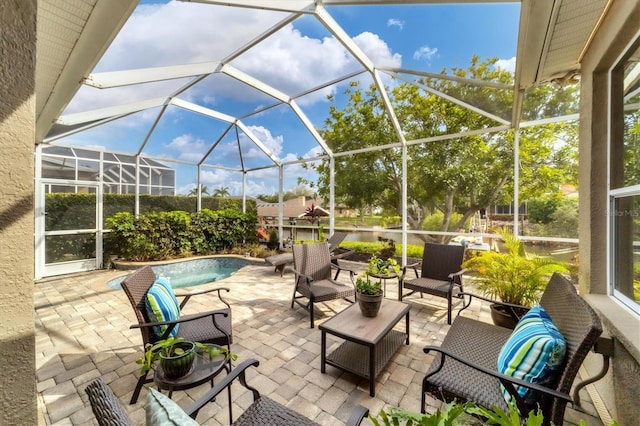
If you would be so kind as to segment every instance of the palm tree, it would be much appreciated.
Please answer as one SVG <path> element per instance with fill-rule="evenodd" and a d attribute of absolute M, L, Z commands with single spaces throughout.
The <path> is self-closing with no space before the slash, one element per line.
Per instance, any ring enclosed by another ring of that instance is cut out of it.
<path fill-rule="evenodd" d="M 201 195 L 209 195 L 207 186 L 203 185 L 201 187 Z M 197 187 L 196 187 L 192 189 L 191 189 L 188 194 L 190 196 L 197 196 L 198 192 Z"/>
<path fill-rule="evenodd" d="M 221 187 L 215 190 L 214 191 L 213 196 L 216 197 L 226 197 L 230 195 L 229 191 L 227 187 L 221 186 Z"/>

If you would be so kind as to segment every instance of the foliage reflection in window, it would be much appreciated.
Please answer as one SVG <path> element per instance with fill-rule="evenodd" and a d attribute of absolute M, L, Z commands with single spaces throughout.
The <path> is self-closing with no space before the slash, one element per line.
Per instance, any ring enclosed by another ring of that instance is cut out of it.
<path fill-rule="evenodd" d="M 612 252 L 611 275 L 613 286 L 613 295 L 640 315 L 640 100 L 640 40 L 636 40 L 629 52 L 619 64 L 611 72 L 611 85 L 612 101 L 611 105 L 610 164 L 611 232 Z"/>

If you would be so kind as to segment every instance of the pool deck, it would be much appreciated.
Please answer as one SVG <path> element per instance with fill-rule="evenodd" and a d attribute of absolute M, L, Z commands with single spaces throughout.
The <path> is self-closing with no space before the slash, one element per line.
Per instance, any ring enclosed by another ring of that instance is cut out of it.
<path fill-rule="evenodd" d="M 260 361 L 259 367 L 250 371 L 247 380 L 263 394 L 292 408 L 323 425 L 343 425 L 355 405 L 364 405 L 374 413 L 389 405 L 419 412 L 421 381 L 433 356 L 423 353 L 422 346 L 441 342 L 449 327 L 446 323 L 446 299 L 412 296 L 404 300 L 411 304 L 411 345 L 401 346 L 376 381 L 376 397 L 370 397 L 367 381 L 327 365 L 327 374 L 320 373 L 320 333 L 318 325 L 349 305 L 345 300 L 317 305 L 316 328 L 310 330 L 308 312 L 299 307 L 290 308 L 294 274 L 287 270 L 282 278 L 270 265 L 246 266 L 229 278 L 206 287 L 229 287 L 226 298 L 232 306 L 234 342 L 231 348 L 241 359 L 254 358 Z M 150 383 L 144 387 L 137 404 L 128 404 L 137 380 L 138 366 L 134 361 L 141 356 L 141 332 L 128 328 L 136 319 L 124 291 L 107 288 L 106 282 L 131 271 L 108 270 L 44 279 L 35 283 L 36 358 L 39 425 L 96 425 L 84 388 L 92 380 L 101 376 L 121 401 L 135 424 L 145 424 L 144 404 Z M 200 410 L 197 420 L 201 425 L 229 425 L 225 392 L 215 401 Z M 582 389 L 581 396 L 585 413 L 566 408 L 565 424 L 576 424 L 582 418 L 590 425 L 602 425 L 587 391 Z M 234 418 L 251 403 L 251 395 L 237 384 L 233 386 Z M 176 392 L 173 398 L 184 408 L 209 389 L 207 384 L 188 391 Z M 186 313 L 210 309 L 214 296 L 190 299 Z M 488 306 L 479 303 L 466 310 L 464 315 L 490 322 Z M 386 297 L 397 300 L 397 285 L 389 280 Z M 366 265 L 344 262 L 359 273 Z M 339 342 L 332 338 L 330 346 L 335 347 Z M 434 399 L 431 403 L 434 409 L 440 404 Z M 346 274 L 340 274 L 340 280 L 348 279 Z"/>

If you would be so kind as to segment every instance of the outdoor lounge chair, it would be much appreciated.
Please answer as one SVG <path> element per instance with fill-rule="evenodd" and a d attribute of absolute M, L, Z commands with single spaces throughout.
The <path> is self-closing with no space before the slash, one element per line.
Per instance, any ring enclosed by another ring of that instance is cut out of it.
<path fill-rule="evenodd" d="M 295 283 L 291 304 L 292 309 L 295 302 L 310 312 L 310 326 L 314 329 L 314 304 L 318 302 L 324 302 L 337 299 L 355 298 L 354 271 L 344 269 L 332 263 L 328 244 L 324 242 L 307 244 L 295 244 L 293 248 Z M 351 286 L 337 282 L 331 275 L 332 269 L 336 269 L 338 273 L 342 270 L 348 271 L 350 275 Z M 300 299 L 308 299 L 306 303 L 300 301 Z"/>
<path fill-rule="evenodd" d="M 429 294 L 447 299 L 447 323 L 451 325 L 452 299 L 462 292 L 462 276 L 463 272 L 461 265 L 464 259 L 465 246 L 425 243 L 422 261 L 417 263 L 404 266 L 399 284 L 399 300 L 416 292 Z M 411 278 L 407 275 L 408 269 L 414 269 L 415 278 Z M 403 295 L 403 288 L 413 290 L 409 293 Z M 421 272 L 418 276 L 418 269 L 421 265 Z"/>
<path fill-rule="evenodd" d="M 346 257 L 352 254 L 355 250 L 346 250 L 338 248 L 339 244 L 346 238 L 347 233 L 343 232 L 335 232 L 327 241 L 331 255 L 331 262 L 338 266 L 338 260 Z M 275 271 L 280 273 L 282 277 L 287 264 L 293 263 L 293 253 L 280 253 L 265 258 L 265 263 L 274 266 Z M 337 279 L 340 270 L 338 270 L 334 279 Z"/>
<path fill-rule="evenodd" d="M 346 238 L 347 234 L 346 232 L 340 232 L 338 231 L 333 233 L 329 239 L 327 239 L 327 243 L 329 244 L 329 250 L 330 252 L 334 252 L 342 242 Z"/>
<path fill-rule="evenodd" d="M 144 352 L 145 345 L 167 337 L 178 324 L 177 337 L 181 337 L 186 340 L 215 344 L 229 348 L 232 341 L 232 333 L 231 310 L 229 305 L 221 296 L 222 291 L 228 292 L 228 288 L 218 288 L 185 293 L 175 293 L 176 298 L 184 298 L 180 304 L 181 311 L 192 296 L 216 292 L 221 305 L 220 309 L 195 314 L 185 315 L 181 314 L 179 319 L 171 321 L 157 322 L 150 321 L 145 303 L 148 291 L 156 281 L 156 276 L 150 266 L 145 266 L 126 277 L 122 282 L 122 286 L 129 300 L 139 323 L 130 328 L 139 328 L 141 332 Z M 146 375 L 140 376 L 130 403 L 135 403 L 144 384 L 153 381 Z M 166 324 L 166 329 L 160 337 L 153 328 Z M 213 304 L 216 300 L 211 298 Z"/>
<path fill-rule="evenodd" d="M 436 356 L 423 380 L 422 391 L 422 412 L 425 412 L 426 394 L 447 401 L 472 401 L 487 408 L 497 406 L 508 412 L 508 408 L 500 386 L 502 384 L 515 400 L 521 416 L 525 416 L 535 403 L 539 404 L 547 424 L 552 421 L 557 425 L 562 424 L 567 402 L 572 402 L 569 392 L 582 362 L 602 332 L 600 320 L 594 311 L 577 293 L 572 283 L 559 274 L 554 274 L 544 292 L 540 303 L 566 341 L 566 353 L 564 361 L 556 372 L 549 375 L 551 385 L 543 386 L 499 373 L 497 367 L 498 357 L 503 347 L 512 334 L 512 330 L 458 315 L 446 335 L 441 346 L 424 346 L 424 352 L 436 352 Z M 514 388 L 513 384 L 534 390 L 526 403 Z M 471 299 L 478 296 L 468 295 Z"/>
<path fill-rule="evenodd" d="M 331 262 L 336 265 L 339 265 L 338 260 L 343 259 L 349 256 L 355 252 L 354 250 L 340 249 L 339 246 L 348 234 L 345 232 L 341 232 L 337 231 L 326 241 L 329 245 L 329 249 L 331 256 Z M 341 269 L 337 269 L 337 270 L 333 280 L 337 280 Z"/>
<path fill-rule="evenodd" d="M 173 424 L 182 424 L 186 423 L 184 416 L 188 416 L 195 419 L 200 409 L 215 398 L 238 378 L 241 385 L 252 392 L 253 402 L 233 424 L 238 426 L 249 425 L 264 425 L 293 426 L 316 425 L 318 424 L 287 407 L 265 396 L 261 396 L 259 392 L 247 384 L 245 371 L 250 367 L 260 365 L 257 360 L 249 359 L 241 363 L 226 376 L 220 382 L 187 408 L 183 410 L 169 400 L 163 400 L 168 407 L 163 406 L 164 411 L 175 417 Z M 88 385 L 86 391 L 94 414 L 100 426 L 128 426 L 133 424 L 116 397 L 103 380 L 99 378 Z M 366 408 L 357 405 L 352 412 L 346 424 L 348 426 L 359 425 L 362 420 L 369 413 Z"/>

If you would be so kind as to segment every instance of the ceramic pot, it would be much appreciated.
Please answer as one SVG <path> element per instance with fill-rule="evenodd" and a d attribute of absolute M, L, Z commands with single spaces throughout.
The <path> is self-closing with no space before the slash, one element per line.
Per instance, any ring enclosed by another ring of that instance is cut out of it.
<path fill-rule="evenodd" d="M 372 295 L 357 293 L 357 299 L 362 315 L 366 317 L 374 317 L 377 315 L 381 305 L 383 294 L 381 293 L 377 295 Z"/>
<path fill-rule="evenodd" d="M 511 329 L 514 329 L 518 321 L 509 313 L 505 307 L 499 304 L 491 304 L 490 309 L 492 320 L 495 325 Z M 516 308 L 516 314 L 520 317 L 524 316 L 528 312 L 529 308 Z"/>
<path fill-rule="evenodd" d="M 196 355 L 195 346 L 193 342 L 184 341 L 176 344 L 176 346 L 182 349 L 184 353 L 177 355 L 168 356 L 160 353 L 160 362 L 165 375 L 167 378 L 174 379 L 182 377 L 188 374 L 191 370 Z"/>

